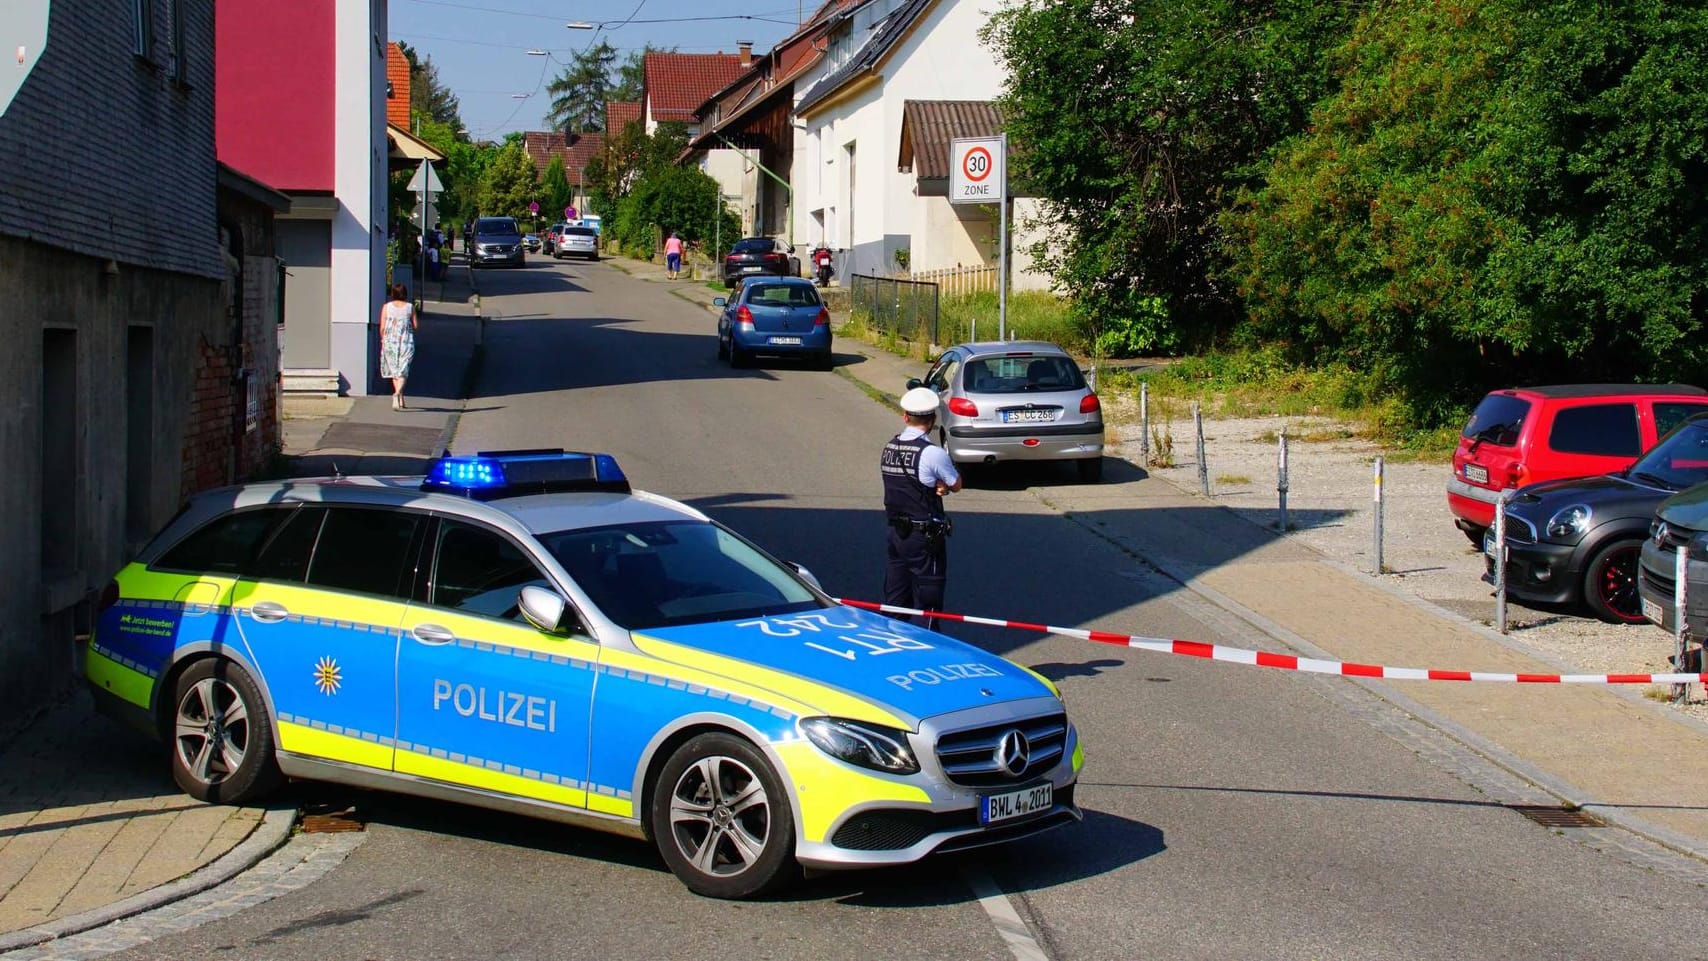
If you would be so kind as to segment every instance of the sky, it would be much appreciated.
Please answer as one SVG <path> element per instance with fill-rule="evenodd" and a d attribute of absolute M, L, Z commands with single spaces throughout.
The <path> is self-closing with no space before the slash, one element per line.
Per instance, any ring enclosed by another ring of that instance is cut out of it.
<path fill-rule="evenodd" d="M 577 53 L 604 39 L 618 49 L 620 59 L 648 44 L 687 53 L 736 52 L 739 41 L 752 41 L 757 56 L 797 29 L 798 17 L 809 16 L 822 0 L 488 0 L 388 0 L 390 39 L 404 42 L 437 66 L 439 78 L 459 99 L 461 116 L 473 139 L 500 139 L 507 131 L 543 129 L 550 102 L 544 88 Z M 594 23 L 594 30 L 565 28 L 566 22 Z M 549 51 L 550 57 L 528 56 L 530 49 Z"/>

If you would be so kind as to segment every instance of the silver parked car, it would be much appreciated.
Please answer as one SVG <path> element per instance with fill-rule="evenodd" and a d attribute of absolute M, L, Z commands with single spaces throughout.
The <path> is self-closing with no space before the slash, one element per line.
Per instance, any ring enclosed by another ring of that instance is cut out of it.
<path fill-rule="evenodd" d="M 559 230 L 554 247 L 553 255 L 557 260 L 567 256 L 578 256 L 595 261 L 599 259 L 597 234 L 590 227 L 567 225 Z"/>
<path fill-rule="evenodd" d="M 1070 460 L 1076 463 L 1081 481 L 1093 482 L 1101 479 L 1104 432 L 1100 401 L 1087 384 L 1077 364 L 1064 350 L 1045 341 L 972 343 L 953 346 L 944 351 L 922 380 L 909 380 L 908 387 L 928 386 L 941 397 L 938 439 L 957 464 L 1026 460 Z"/>

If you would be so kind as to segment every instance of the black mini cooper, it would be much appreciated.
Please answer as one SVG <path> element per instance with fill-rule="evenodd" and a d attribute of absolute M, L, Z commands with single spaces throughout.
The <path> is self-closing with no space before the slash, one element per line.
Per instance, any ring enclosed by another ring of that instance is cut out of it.
<path fill-rule="evenodd" d="M 1512 597 L 1527 602 L 1586 605 L 1597 617 L 1610 622 L 1636 623 L 1645 621 L 1638 590 L 1639 555 L 1659 504 L 1674 493 L 1708 481 L 1708 414 L 1696 414 L 1679 424 L 1627 470 L 1593 477 L 1545 482 L 1524 487 L 1515 492 L 1507 508 L 1507 590 Z M 1494 533 L 1491 529 L 1484 537 L 1485 580 L 1494 581 Z"/>

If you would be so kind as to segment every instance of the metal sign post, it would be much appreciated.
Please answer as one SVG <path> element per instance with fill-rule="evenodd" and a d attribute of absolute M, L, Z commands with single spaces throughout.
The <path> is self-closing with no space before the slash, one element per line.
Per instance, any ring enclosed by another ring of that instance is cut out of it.
<path fill-rule="evenodd" d="M 442 192 L 443 186 L 430 162 L 423 160 L 406 188 L 421 196 L 421 241 L 419 245 L 420 269 L 419 280 L 416 286 L 420 300 L 424 300 L 424 290 L 427 277 L 427 235 L 433 213 L 431 199 L 434 193 Z"/>
<path fill-rule="evenodd" d="M 1689 644 L 1689 633 L 1686 613 L 1688 598 L 1689 543 L 1680 543 L 1675 555 L 1674 575 L 1675 579 L 1674 609 L 1675 615 L 1675 657 L 1673 662 L 1675 671 L 1685 672 L 1685 659 Z M 1673 702 L 1682 704 L 1688 695 L 1688 684 L 1673 684 L 1670 692 Z"/>
<path fill-rule="evenodd" d="M 1007 139 L 1004 133 L 996 137 L 972 138 L 955 138 L 951 143 L 949 198 L 951 203 L 997 204 L 999 208 L 999 245 L 998 254 L 999 320 L 998 341 L 1007 340 L 1006 315 L 1008 279 L 1008 194 L 1006 178 L 1006 157 Z"/>

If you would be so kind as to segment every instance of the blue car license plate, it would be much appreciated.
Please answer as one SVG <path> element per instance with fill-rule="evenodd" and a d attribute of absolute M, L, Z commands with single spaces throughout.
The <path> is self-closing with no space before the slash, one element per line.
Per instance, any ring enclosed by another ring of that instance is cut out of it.
<path fill-rule="evenodd" d="M 1046 811 L 1053 805 L 1053 784 L 1045 783 L 1009 792 L 981 797 L 979 811 L 980 823 L 988 825 Z"/>
<path fill-rule="evenodd" d="M 769 343 L 773 345 L 801 345 L 801 338 L 790 336 L 774 336 L 769 338 Z"/>

